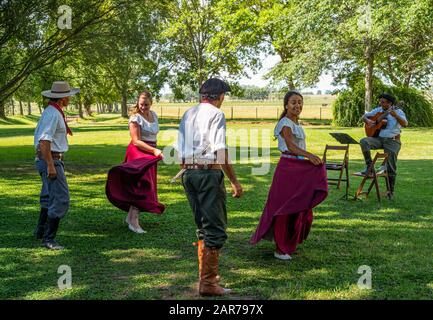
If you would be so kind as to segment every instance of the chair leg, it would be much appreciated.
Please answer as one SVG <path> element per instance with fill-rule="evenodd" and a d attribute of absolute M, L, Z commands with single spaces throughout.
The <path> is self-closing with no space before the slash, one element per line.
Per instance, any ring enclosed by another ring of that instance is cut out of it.
<path fill-rule="evenodd" d="M 390 201 L 392 197 L 390 184 L 389 177 L 387 174 L 384 178 L 385 178 L 386 185 L 387 191 L 387 195 L 389 200 L 390 198 Z"/>
<path fill-rule="evenodd" d="M 347 189 L 349 189 L 350 184 L 349 180 L 348 165 L 346 165 L 345 168 L 346 175 L 346 179 Z"/>
<path fill-rule="evenodd" d="M 338 182 L 337 187 L 337 189 L 340 189 L 341 182 L 343 174 L 343 167 L 342 170 L 341 169 Z"/>
<path fill-rule="evenodd" d="M 364 177 L 362 181 L 361 182 L 361 183 L 356 192 L 355 196 L 355 200 L 358 199 L 359 195 L 361 194 L 365 183 L 367 179 L 367 177 Z"/>
<path fill-rule="evenodd" d="M 376 191 L 379 202 L 381 202 L 380 190 L 379 189 L 378 181 L 377 177 L 375 177 L 374 182 L 376 189 Z"/>
<path fill-rule="evenodd" d="M 375 182 L 374 178 L 373 178 L 369 186 L 366 196 L 367 199 L 374 185 L 374 180 Z"/>

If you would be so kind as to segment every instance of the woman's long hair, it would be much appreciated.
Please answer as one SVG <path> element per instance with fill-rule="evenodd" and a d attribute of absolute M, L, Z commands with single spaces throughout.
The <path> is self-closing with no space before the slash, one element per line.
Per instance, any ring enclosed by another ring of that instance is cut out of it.
<path fill-rule="evenodd" d="M 286 107 L 291 96 L 296 95 L 300 96 L 303 100 L 303 97 L 301 93 L 297 91 L 293 90 L 289 91 L 285 94 L 284 99 L 283 111 L 280 116 L 278 120 L 278 121 L 282 119 L 286 115 L 287 111 Z"/>
<path fill-rule="evenodd" d="M 138 113 L 139 113 L 139 103 L 140 97 L 144 95 L 144 96 L 150 100 L 151 104 L 153 104 L 153 101 L 152 96 L 150 92 L 145 90 L 146 91 L 141 92 L 138 96 L 136 105 L 132 108 L 131 114 L 134 115 Z"/>

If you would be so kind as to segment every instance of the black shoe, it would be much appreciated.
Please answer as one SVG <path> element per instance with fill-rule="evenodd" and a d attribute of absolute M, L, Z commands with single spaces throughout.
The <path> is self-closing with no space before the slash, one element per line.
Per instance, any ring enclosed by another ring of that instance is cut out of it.
<path fill-rule="evenodd" d="M 43 238 L 45 231 L 46 224 L 48 216 L 48 209 L 46 208 L 41 208 L 40 214 L 37 226 L 34 232 L 34 234 L 35 238 L 39 240 L 43 239 Z"/>
<path fill-rule="evenodd" d="M 60 245 L 54 240 L 59 226 L 60 218 L 48 218 L 47 220 L 47 224 L 43 239 L 43 244 L 46 248 L 56 250 L 60 250 L 64 247 Z"/>
<path fill-rule="evenodd" d="M 54 250 L 62 250 L 65 248 L 59 244 L 56 240 L 50 240 L 48 241 L 43 241 L 43 246 L 49 249 Z"/>

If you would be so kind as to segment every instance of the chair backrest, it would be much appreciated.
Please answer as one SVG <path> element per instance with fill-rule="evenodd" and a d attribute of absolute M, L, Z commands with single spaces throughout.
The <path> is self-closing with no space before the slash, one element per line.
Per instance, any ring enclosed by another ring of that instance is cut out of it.
<path fill-rule="evenodd" d="M 349 145 L 341 145 L 337 146 L 333 145 L 328 145 L 327 143 L 323 156 L 323 162 L 326 163 L 327 161 L 328 151 L 330 150 L 345 151 L 344 154 L 341 165 L 347 165 L 348 163 L 348 157 L 349 149 Z"/>

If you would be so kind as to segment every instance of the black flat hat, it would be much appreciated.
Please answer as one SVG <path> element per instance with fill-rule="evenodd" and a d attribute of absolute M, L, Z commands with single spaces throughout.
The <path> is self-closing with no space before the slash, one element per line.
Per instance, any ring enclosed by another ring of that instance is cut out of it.
<path fill-rule="evenodd" d="M 231 90 L 230 86 L 225 82 L 217 78 L 210 78 L 203 83 L 199 91 L 200 94 L 219 94 L 227 92 Z"/>
<path fill-rule="evenodd" d="M 383 93 L 379 95 L 379 99 L 381 98 L 385 99 L 393 104 L 396 102 L 396 98 L 395 97 L 391 95 L 386 93 Z"/>

